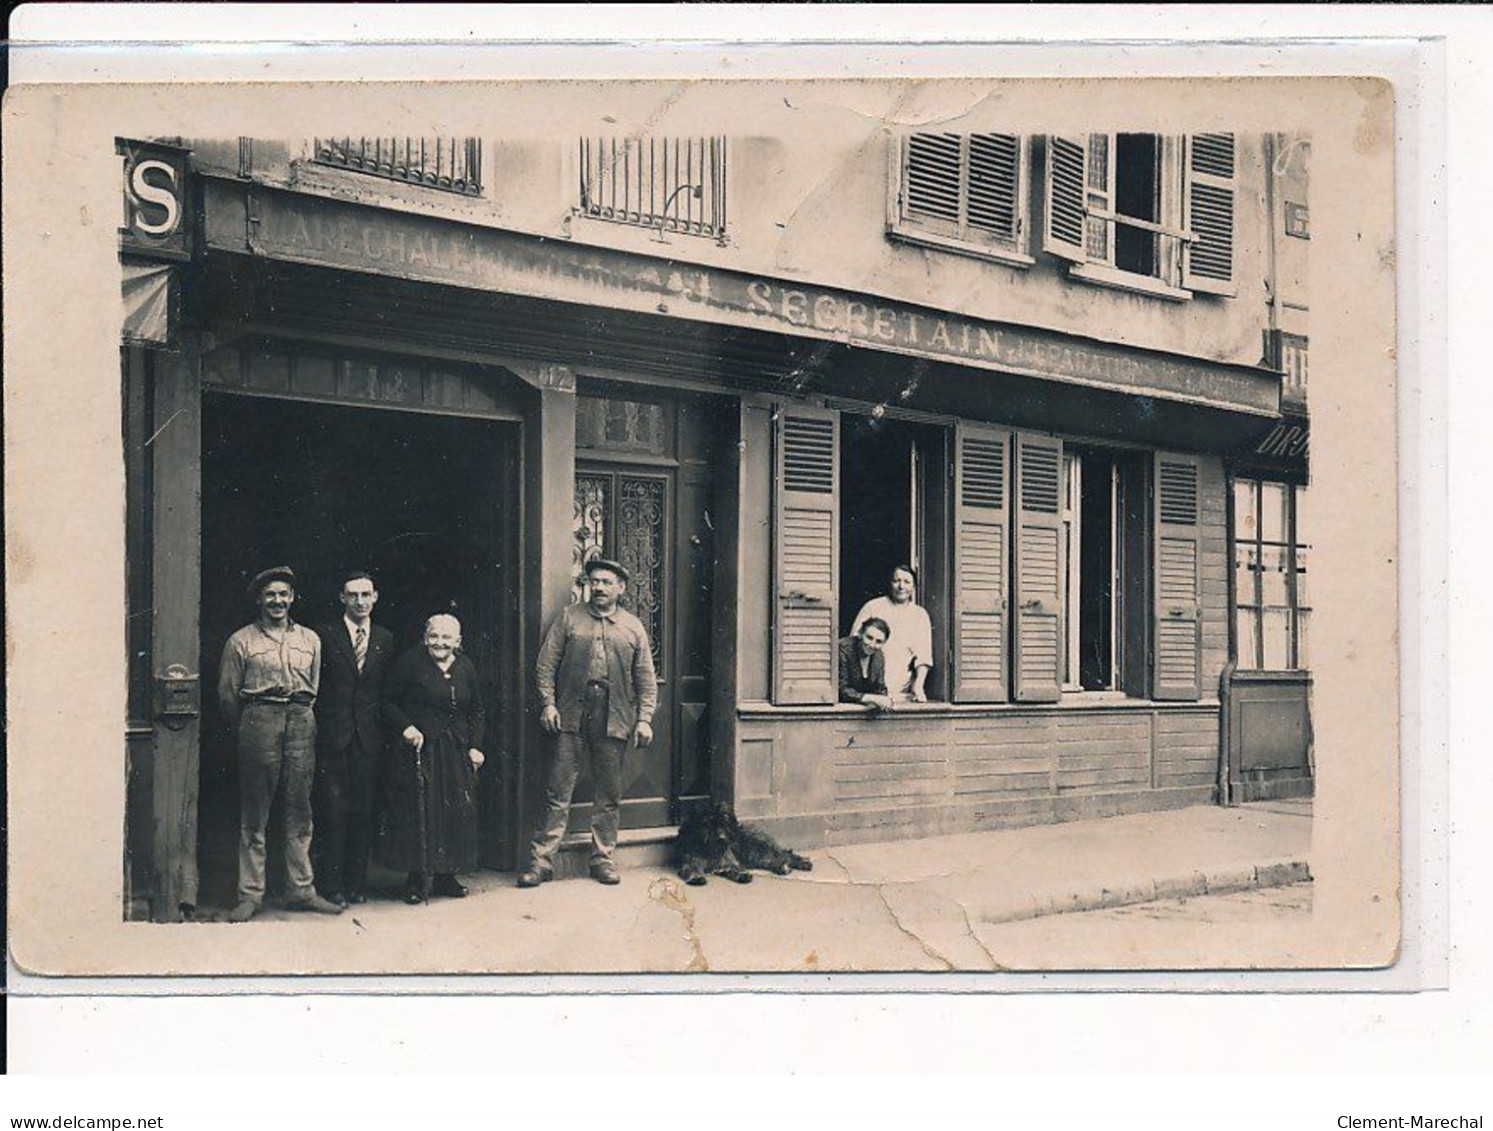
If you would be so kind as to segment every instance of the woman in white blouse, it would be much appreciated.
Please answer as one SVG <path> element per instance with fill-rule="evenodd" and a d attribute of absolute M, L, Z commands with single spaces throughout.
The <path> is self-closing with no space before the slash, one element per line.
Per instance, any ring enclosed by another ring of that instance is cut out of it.
<path fill-rule="evenodd" d="M 926 701 L 925 683 L 933 664 L 932 627 L 928 613 L 914 601 L 917 579 L 914 570 L 909 565 L 898 565 L 889 573 L 889 595 L 872 599 L 863 606 L 854 621 L 852 632 L 858 632 L 866 620 L 875 617 L 884 620 L 890 627 L 890 635 L 884 647 L 888 692 L 919 703 Z"/>

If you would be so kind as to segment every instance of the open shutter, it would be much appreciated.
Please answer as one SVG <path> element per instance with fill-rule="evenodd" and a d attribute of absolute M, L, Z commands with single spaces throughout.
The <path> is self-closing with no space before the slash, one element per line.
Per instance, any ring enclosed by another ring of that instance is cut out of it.
<path fill-rule="evenodd" d="M 1236 294 L 1234 266 L 1234 237 L 1236 189 L 1236 151 L 1234 134 L 1198 134 L 1187 139 L 1185 225 L 1193 237 L 1184 254 L 1184 286 L 1192 290 L 1227 295 Z"/>
<path fill-rule="evenodd" d="M 1085 173 L 1085 253 L 1088 261 L 1113 266 L 1115 255 L 1116 223 L 1114 219 L 1116 196 L 1116 134 L 1096 133 L 1088 136 Z"/>
<path fill-rule="evenodd" d="M 1048 253 L 1080 263 L 1086 262 L 1086 173 L 1088 165 L 1088 145 L 1086 136 L 1073 138 L 1050 135 L 1047 142 L 1047 166 L 1044 195 L 1045 204 L 1043 248 Z"/>
<path fill-rule="evenodd" d="M 1196 700 L 1200 698 L 1200 624 L 1199 473 L 1197 461 L 1189 456 L 1158 453 L 1155 466 L 1155 523 L 1156 537 L 1153 698 L 1160 700 Z"/>
<path fill-rule="evenodd" d="M 1065 572 L 1061 522 L 1063 449 L 1061 439 L 1020 434 L 1016 436 L 1015 593 L 1014 659 L 1016 699 L 1020 702 L 1055 702 L 1060 698 L 1064 644 L 1062 595 Z"/>
<path fill-rule="evenodd" d="M 956 437 L 955 486 L 955 553 L 954 700 L 958 702 L 1005 702 L 1009 697 L 1007 672 L 1009 544 L 1009 508 L 1006 492 L 1009 461 L 1010 433 L 963 424 Z"/>
<path fill-rule="evenodd" d="M 837 700 L 836 649 L 836 581 L 838 574 L 838 502 L 839 424 L 837 412 L 796 406 L 779 411 L 776 430 L 774 700 L 783 704 L 833 703 Z"/>

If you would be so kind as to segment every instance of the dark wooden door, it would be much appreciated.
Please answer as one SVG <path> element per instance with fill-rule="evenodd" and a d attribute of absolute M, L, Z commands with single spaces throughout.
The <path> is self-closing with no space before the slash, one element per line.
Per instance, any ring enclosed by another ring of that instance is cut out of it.
<path fill-rule="evenodd" d="M 676 679 L 672 595 L 675 575 L 674 526 L 676 471 L 672 466 L 622 465 L 596 461 L 577 461 L 574 519 L 574 600 L 585 600 L 583 564 L 599 556 L 617 561 L 627 569 L 631 578 L 622 604 L 641 620 L 648 634 L 659 687 L 659 703 L 653 720 L 654 742 L 646 749 L 630 748 L 624 760 L 621 823 L 624 828 L 657 827 L 670 823 L 674 788 L 676 753 Z M 589 828 L 592 793 L 589 778 L 583 774 L 572 809 L 570 831 L 579 832 Z"/>

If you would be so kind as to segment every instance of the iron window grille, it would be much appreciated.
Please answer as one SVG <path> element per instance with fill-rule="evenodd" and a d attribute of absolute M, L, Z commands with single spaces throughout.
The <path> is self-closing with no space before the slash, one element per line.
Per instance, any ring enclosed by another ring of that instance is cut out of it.
<path fill-rule="evenodd" d="M 653 229 L 661 236 L 666 232 L 726 240 L 727 150 L 725 137 L 692 138 L 584 138 L 580 140 L 580 213 L 589 217 Z"/>
<path fill-rule="evenodd" d="M 481 140 L 476 138 L 417 138 L 405 137 L 314 138 L 312 155 L 317 163 L 469 196 L 481 195 Z"/>

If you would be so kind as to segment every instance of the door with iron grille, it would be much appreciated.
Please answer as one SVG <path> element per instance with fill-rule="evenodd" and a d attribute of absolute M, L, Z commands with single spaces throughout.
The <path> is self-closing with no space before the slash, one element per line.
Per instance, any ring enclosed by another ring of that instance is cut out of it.
<path fill-rule="evenodd" d="M 586 600 L 584 565 L 595 557 L 618 561 L 631 575 L 621 604 L 640 619 L 647 632 L 659 686 L 659 702 L 653 721 L 654 740 L 648 749 L 629 748 L 624 759 L 621 823 L 624 828 L 656 827 L 669 824 L 675 773 L 675 682 L 672 615 L 674 469 L 617 465 L 578 461 L 573 526 L 573 601 Z M 589 828 L 591 795 L 589 779 L 583 774 L 572 809 L 571 832 Z"/>

